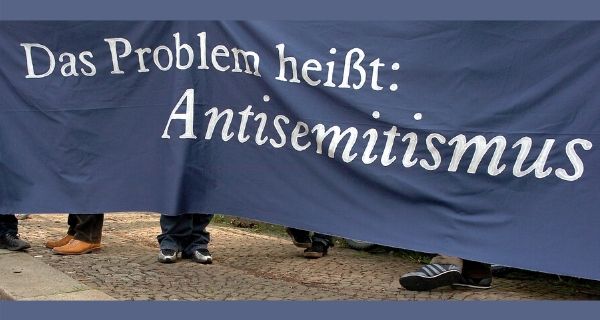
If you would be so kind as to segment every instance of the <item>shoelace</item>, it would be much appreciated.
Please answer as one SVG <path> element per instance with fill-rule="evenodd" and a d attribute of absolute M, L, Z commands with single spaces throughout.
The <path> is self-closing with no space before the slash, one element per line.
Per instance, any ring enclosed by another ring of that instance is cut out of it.
<path fill-rule="evenodd" d="M 166 250 L 160 250 L 164 253 L 162 254 L 169 255 L 175 255 L 176 251 L 174 250 L 168 249 L 164 249 Z"/>

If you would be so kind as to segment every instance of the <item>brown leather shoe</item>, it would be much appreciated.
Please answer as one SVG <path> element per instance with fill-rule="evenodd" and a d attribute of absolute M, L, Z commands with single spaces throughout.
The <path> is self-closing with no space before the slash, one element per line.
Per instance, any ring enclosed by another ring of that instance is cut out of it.
<path fill-rule="evenodd" d="M 92 252 L 101 249 L 101 243 L 88 243 L 80 240 L 72 239 L 69 243 L 65 245 L 60 247 L 56 247 L 53 249 L 53 253 L 61 255 L 79 255 Z"/>
<path fill-rule="evenodd" d="M 60 239 L 52 241 L 52 240 L 49 241 L 45 243 L 46 248 L 52 249 L 56 247 L 60 247 L 65 245 L 69 243 L 74 237 L 72 235 L 68 235 L 67 233 L 67 235 Z"/>

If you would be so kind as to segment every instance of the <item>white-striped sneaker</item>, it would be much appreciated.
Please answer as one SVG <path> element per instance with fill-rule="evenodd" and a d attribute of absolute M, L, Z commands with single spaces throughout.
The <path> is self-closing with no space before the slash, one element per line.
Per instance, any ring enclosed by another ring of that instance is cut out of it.
<path fill-rule="evenodd" d="M 458 267 L 451 264 L 429 264 L 424 266 L 414 272 L 410 272 L 401 276 L 399 282 L 405 289 L 413 291 L 427 291 L 444 286 L 449 286 L 460 281 L 462 277 Z"/>

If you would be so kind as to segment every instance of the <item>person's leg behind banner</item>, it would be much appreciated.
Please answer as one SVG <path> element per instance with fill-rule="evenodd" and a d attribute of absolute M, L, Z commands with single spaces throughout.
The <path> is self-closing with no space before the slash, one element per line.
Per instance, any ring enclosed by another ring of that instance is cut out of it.
<path fill-rule="evenodd" d="M 311 244 L 312 244 L 309 231 L 294 228 L 288 227 L 286 227 L 286 231 L 287 233 L 291 238 L 294 245 L 300 248 L 310 248 Z"/>
<path fill-rule="evenodd" d="M 466 260 L 456 257 L 441 255 L 437 255 L 432 259 L 430 263 L 413 272 L 406 273 L 400 277 L 400 283 L 405 289 L 413 291 L 426 291 L 445 286 L 458 286 L 483 289 L 491 288 L 492 279 L 491 272 L 491 268 L 489 264 Z"/>
<path fill-rule="evenodd" d="M 462 287 L 466 287 L 478 289 L 486 289 L 491 288 L 492 282 L 492 269 L 490 264 L 474 261 L 468 260 L 464 260 L 463 263 L 462 278 L 457 282 L 452 284 L 453 286 Z"/>
<path fill-rule="evenodd" d="M 45 243 L 45 246 L 50 249 L 63 246 L 69 243 L 74 237 L 76 231 L 75 230 L 76 227 L 79 219 L 78 219 L 76 214 L 70 214 L 69 213 L 67 222 L 68 224 L 68 229 L 66 235 L 59 239 L 54 240 L 50 240 Z"/>
<path fill-rule="evenodd" d="M 329 247 L 333 246 L 332 236 L 327 235 L 318 233 L 314 233 L 311 238 L 309 231 L 293 228 L 287 227 L 286 231 L 291 238 L 295 246 L 302 248 L 306 248 L 303 254 L 304 257 L 312 259 L 320 258 L 327 254 Z"/>
<path fill-rule="evenodd" d="M 66 240 L 70 235 L 72 237 L 67 244 L 60 246 L 55 246 L 53 249 L 53 253 L 61 255 L 76 255 L 88 253 L 101 249 L 101 242 L 104 214 L 69 214 L 69 230 L 66 235 L 62 240 Z"/>
<path fill-rule="evenodd" d="M 210 241 L 210 233 L 205 229 L 213 218 L 213 214 L 191 214 L 192 218 L 191 234 L 190 235 L 183 244 L 182 258 L 189 259 L 202 264 L 212 264 L 212 255 L 208 249 L 208 245 Z"/>
<path fill-rule="evenodd" d="M 303 256 L 307 258 L 312 259 L 320 258 L 324 256 L 328 253 L 328 249 L 333 246 L 333 241 L 332 236 L 319 233 L 315 232 L 311 238 L 311 246 L 304 251 Z"/>
<path fill-rule="evenodd" d="M 180 252 L 184 249 L 183 244 L 190 235 L 193 221 L 193 216 L 189 214 L 184 214 L 173 216 L 163 214 L 160 218 L 161 234 L 156 237 L 159 243 L 159 248 L 158 261 L 164 263 L 172 263 L 177 261 Z"/>
<path fill-rule="evenodd" d="M 0 249 L 6 249 L 12 251 L 20 251 L 25 250 L 31 247 L 29 243 L 20 238 L 18 231 L 18 221 L 15 215 L 9 214 L 4 215 L 0 213 Z"/>

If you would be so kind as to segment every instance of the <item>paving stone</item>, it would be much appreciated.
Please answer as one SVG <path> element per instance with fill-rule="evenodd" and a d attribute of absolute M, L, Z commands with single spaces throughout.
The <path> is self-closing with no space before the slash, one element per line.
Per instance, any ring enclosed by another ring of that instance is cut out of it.
<path fill-rule="evenodd" d="M 214 261 L 213 265 L 201 265 L 188 260 L 166 265 L 156 261 L 158 247 L 155 236 L 160 233 L 159 214 L 135 213 L 106 214 L 103 238 L 104 247 L 100 252 L 79 256 L 64 257 L 53 255 L 42 246 L 47 239 L 63 236 L 67 228 L 65 215 L 33 215 L 31 219 L 21 221 L 20 232 L 33 246 L 29 253 L 39 259 L 91 288 L 102 291 L 119 300 L 518 300 L 525 299 L 548 300 L 600 300 L 600 283 L 591 281 L 585 286 L 579 287 L 550 278 L 538 279 L 494 279 L 494 288 L 487 290 L 473 290 L 442 288 L 427 292 L 411 292 L 400 287 L 398 280 L 401 274 L 417 269 L 420 265 L 407 259 L 386 254 L 368 254 L 335 246 L 325 258 L 311 260 L 302 258 L 302 249 L 294 247 L 288 239 L 275 237 L 222 226 L 209 226 L 212 240 L 209 248 L 213 254 Z"/>

